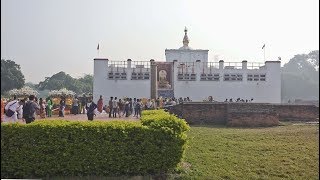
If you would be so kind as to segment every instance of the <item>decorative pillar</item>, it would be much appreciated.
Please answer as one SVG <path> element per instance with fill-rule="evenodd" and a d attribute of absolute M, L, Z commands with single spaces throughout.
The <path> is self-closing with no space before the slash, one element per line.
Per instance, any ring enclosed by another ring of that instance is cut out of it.
<path fill-rule="evenodd" d="M 248 61 L 244 60 L 242 62 L 242 69 L 246 70 L 247 68 L 247 62 Z"/>
<path fill-rule="evenodd" d="M 157 66 L 154 60 L 152 59 L 150 60 L 151 74 L 151 99 L 156 99 L 158 94 L 157 91 Z"/>
<path fill-rule="evenodd" d="M 219 68 L 221 71 L 224 67 L 224 62 L 225 61 L 221 60 L 219 62 Z"/>
<path fill-rule="evenodd" d="M 132 74 L 132 67 L 131 69 L 132 65 L 131 67 L 132 61 L 131 59 L 127 59 L 127 69 L 126 67 L 127 71 L 127 80 L 131 80 Z"/>
<path fill-rule="evenodd" d="M 127 61 L 127 68 L 131 68 L 131 61 L 133 60 L 129 59 Z"/>
<path fill-rule="evenodd" d="M 200 81 L 201 71 L 201 67 L 200 63 L 201 65 L 201 60 L 196 60 L 196 66 L 195 70 L 196 76 L 196 81 Z"/>

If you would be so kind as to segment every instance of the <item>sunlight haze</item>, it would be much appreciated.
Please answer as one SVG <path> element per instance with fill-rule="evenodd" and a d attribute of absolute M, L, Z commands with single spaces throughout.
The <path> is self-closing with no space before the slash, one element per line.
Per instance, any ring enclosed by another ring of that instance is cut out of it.
<path fill-rule="evenodd" d="M 187 27 L 190 41 L 189 46 L 195 49 L 209 49 L 209 61 L 215 61 L 222 59 L 226 62 L 239 62 L 243 60 L 250 62 L 264 62 L 262 47 L 265 43 L 266 60 L 277 60 L 280 56 L 284 65 L 296 54 L 308 53 L 313 50 L 319 50 L 319 0 L 313 0 L 264 0 L 244 0 L 240 1 L 232 0 L 219 1 L 201 0 L 163 0 L 159 1 L 143 0 L 8 0 L 1 0 L 1 58 L 14 60 L 21 68 L 27 82 L 37 83 L 54 74 L 63 71 L 74 77 L 79 77 L 85 74 L 93 74 L 93 58 L 98 57 L 104 57 L 110 60 L 123 61 L 129 58 L 135 61 L 148 61 L 152 59 L 159 61 L 165 61 L 165 49 L 177 49 L 182 46 L 182 41 L 184 34 L 184 28 Z M 100 51 L 98 56 L 97 47 L 99 42 Z"/>

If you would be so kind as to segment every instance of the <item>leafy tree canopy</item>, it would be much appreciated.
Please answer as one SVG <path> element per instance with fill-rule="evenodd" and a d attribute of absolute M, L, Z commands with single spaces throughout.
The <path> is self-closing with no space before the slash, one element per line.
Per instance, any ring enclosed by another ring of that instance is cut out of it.
<path fill-rule="evenodd" d="M 21 71 L 20 66 L 13 61 L 11 60 L 7 60 L 1 59 L 1 94 L 7 91 L 14 89 L 19 89 L 23 87 L 25 83 L 25 79 L 24 76 Z"/>
<path fill-rule="evenodd" d="M 48 77 L 43 81 L 40 82 L 36 87 L 40 90 L 58 90 L 64 88 L 71 90 L 78 94 L 87 93 L 92 93 L 93 85 L 93 76 L 91 75 L 86 75 L 83 77 L 78 79 L 72 77 L 64 72 L 60 72 L 50 77 Z"/>

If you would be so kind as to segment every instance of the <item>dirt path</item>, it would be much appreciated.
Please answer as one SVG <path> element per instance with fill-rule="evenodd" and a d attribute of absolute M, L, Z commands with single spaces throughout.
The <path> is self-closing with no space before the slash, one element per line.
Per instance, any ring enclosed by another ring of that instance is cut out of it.
<path fill-rule="evenodd" d="M 40 118 L 40 116 L 38 116 L 36 117 L 36 121 L 43 120 L 69 120 L 84 121 L 88 121 L 87 116 L 86 114 L 79 114 L 75 115 L 71 114 L 68 114 L 64 116 L 66 117 L 58 117 L 58 115 L 53 115 L 52 117 L 48 118 L 49 117 L 44 118 Z M 99 114 L 94 117 L 94 121 L 104 121 L 121 120 L 134 121 L 138 121 L 141 119 L 139 118 L 133 117 L 132 115 L 128 117 L 123 117 L 123 115 L 120 119 L 119 117 L 115 118 L 109 118 L 108 114 Z M 18 122 L 21 123 L 26 124 L 24 123 L 26 122 L 21 119 L 20 118 Z"/>

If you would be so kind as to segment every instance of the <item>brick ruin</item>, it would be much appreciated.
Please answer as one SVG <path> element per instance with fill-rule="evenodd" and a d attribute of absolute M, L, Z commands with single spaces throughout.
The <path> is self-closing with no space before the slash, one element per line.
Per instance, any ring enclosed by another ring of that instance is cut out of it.
<path fill-rule="evenodd" d="M 312 105 L 300 105 L 278 104 L 254 103 L 229 103 L 207 102 L 187 102 L 174 106 L 169 107 L 168 111 L 186 120 L 189 124 L 194 125 L 208 124 L 219 125 L 225 125 L 233 127 L 260 127 L 275 126 L 279 125 L 279 121 L 301 121 L 305 122 L 314 121 L 319 121 L 319 107 Z"/>

